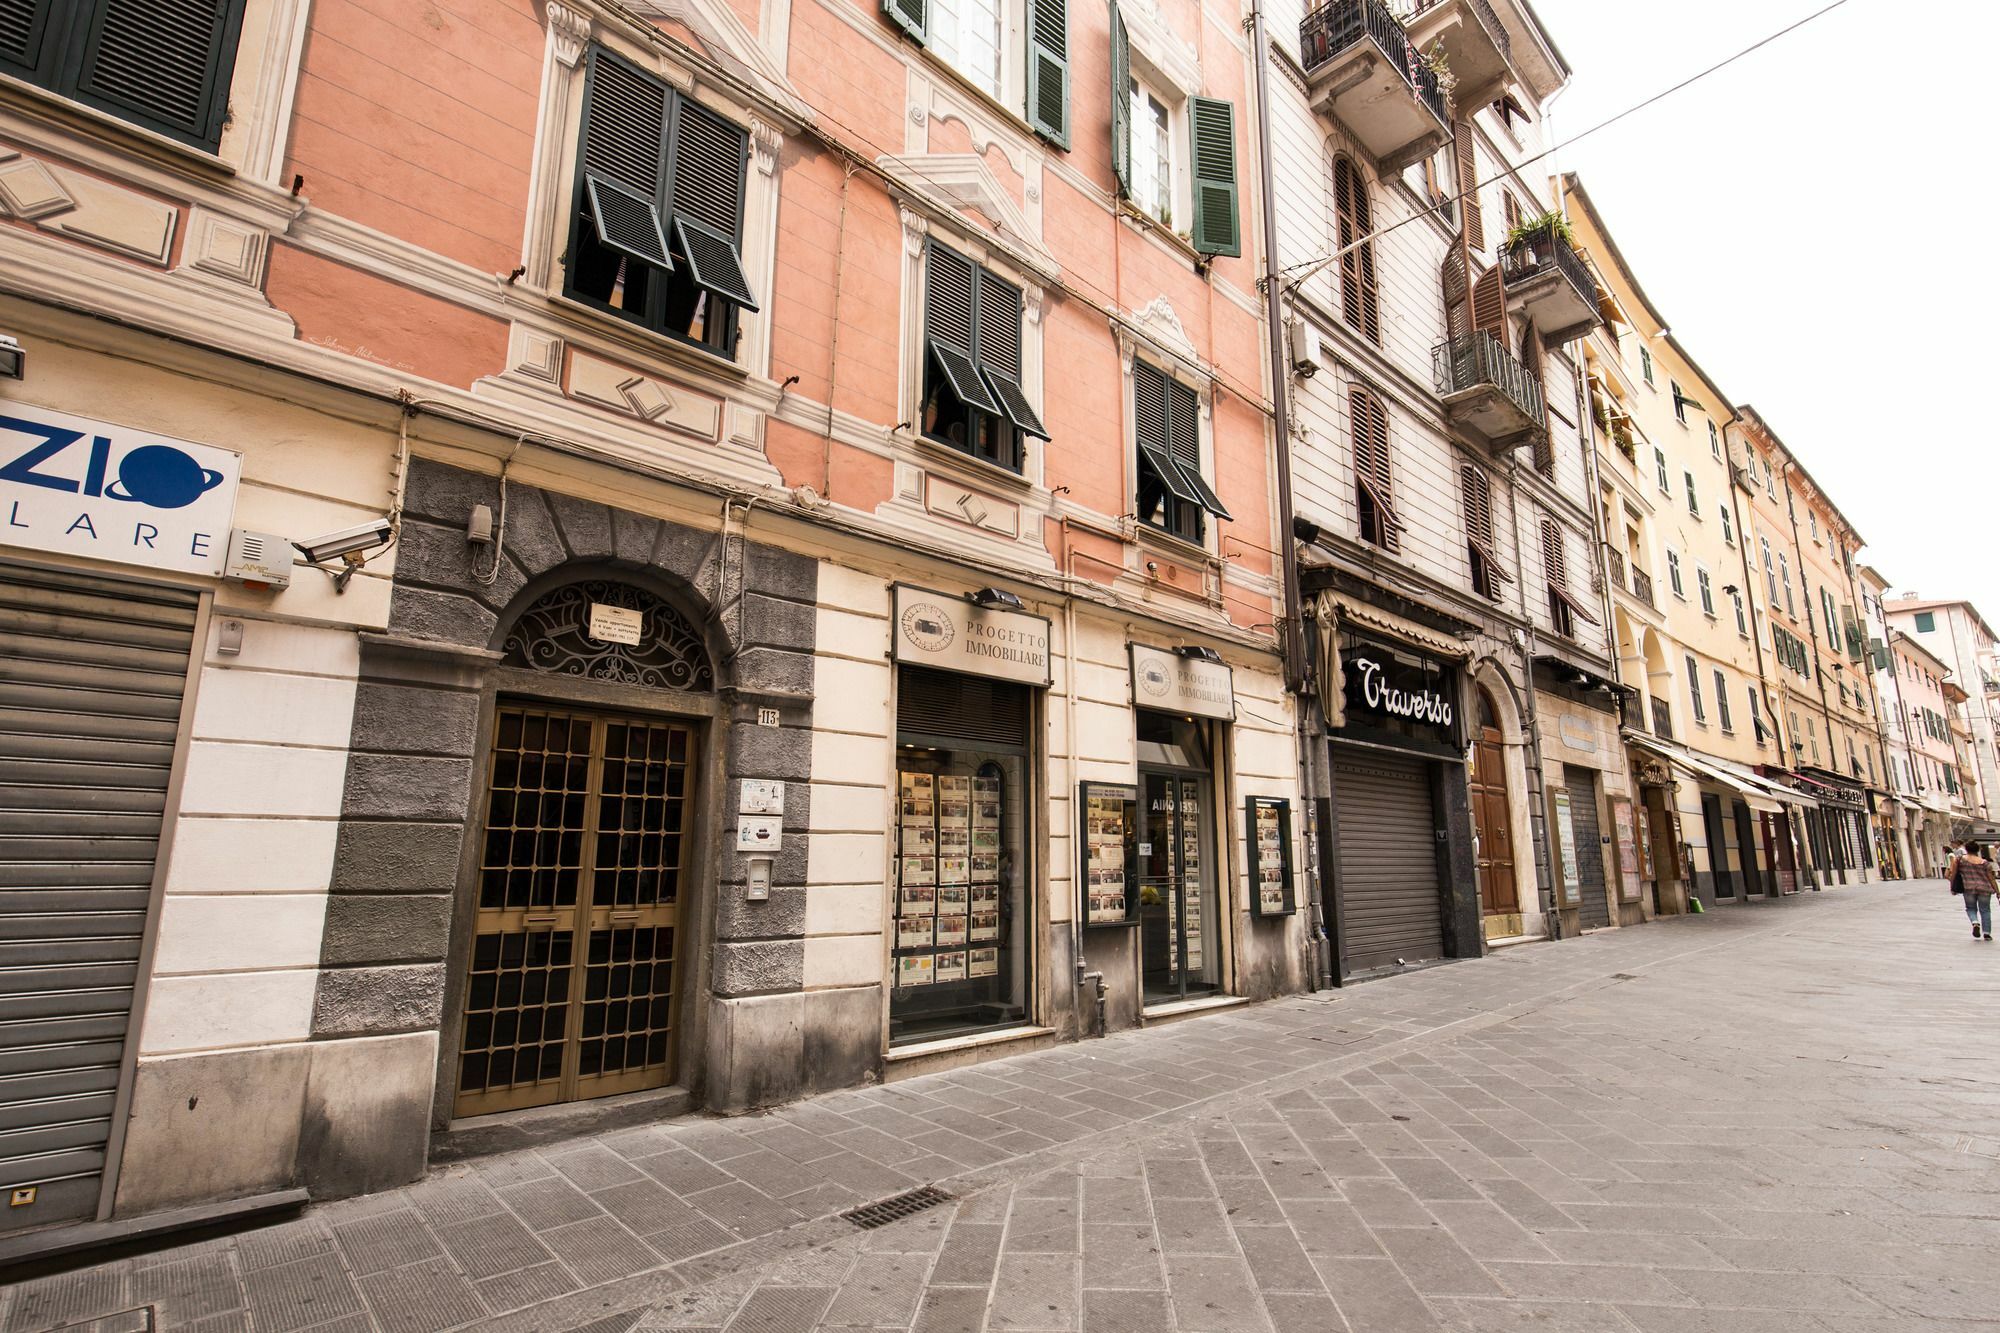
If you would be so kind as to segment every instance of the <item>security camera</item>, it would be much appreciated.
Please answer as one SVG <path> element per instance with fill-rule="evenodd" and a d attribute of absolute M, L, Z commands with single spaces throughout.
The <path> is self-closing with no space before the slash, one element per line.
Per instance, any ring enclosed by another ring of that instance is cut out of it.
<path fill-rule="evenodd" d="M 293 546 L 312 564 L 319 564 L 338 559 L 353 560 L 388 544 L 394 530 L 389 519 L 378 519 L 304 542 L 292 542 Z"/>

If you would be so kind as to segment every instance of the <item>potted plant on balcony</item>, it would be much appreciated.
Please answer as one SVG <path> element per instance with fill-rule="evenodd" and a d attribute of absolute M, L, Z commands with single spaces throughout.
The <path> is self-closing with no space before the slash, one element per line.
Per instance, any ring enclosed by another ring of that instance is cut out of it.
<path fill-rule="evenodd" d="M 1504 249 L 1525 268 L 1537 267 L 1553 258 L 1553 247 L 1558 243 L 1574 249 L 1577 241 L 1568 221 L 1559 211 L 1549 211 L 1538 216 L 1524 219 L 1508 232 L 1504 241 Z"/>

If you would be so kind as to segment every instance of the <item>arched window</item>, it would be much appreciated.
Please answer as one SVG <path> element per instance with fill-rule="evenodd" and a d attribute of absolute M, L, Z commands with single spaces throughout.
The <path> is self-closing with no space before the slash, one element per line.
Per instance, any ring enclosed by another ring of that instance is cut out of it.
<path fill-rule="evenodd" d="M 1401 525 L 1395 514 L 1387 412 L 1380 399 L 1367 388 L 1356 386 L 1348 394 L 1357 490 L 1357 510 L 1361 539 L 1391 552 L 1398 550 Z"/>
<path fill-rule="evenodd" d="M 681 612 L 643 589 L 611 580 L 589 580 L 558 587 L 539 599 L 522 614 L 502 645 L 505 665 L 596 680 L 682 691 L 708 691 L 714 688 L 713 668 L 700 632 Z M 636 633 L 630 628 L 637 615 Z"/>
<path fill-rule="evenodd" d="M 1364 242 L 1341 257 L 1343 320 L 1372 342 L 1380 343 L 1380 323 L 1376 273 L 1372 242 Z M 1344 155 L 1336 158 L 1334 166 L 1334 189 L 1339 247 L 1344 250 L 1372 231 L 1372 211 L 1365 179 L 1353 161 Z"/>

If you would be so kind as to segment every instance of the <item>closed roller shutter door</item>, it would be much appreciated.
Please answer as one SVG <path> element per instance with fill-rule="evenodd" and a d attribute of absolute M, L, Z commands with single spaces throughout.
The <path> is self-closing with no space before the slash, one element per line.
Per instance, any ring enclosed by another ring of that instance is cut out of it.
<path fill-rule="evenodd" d="M 1336 759 L 1334 766 L 1340 873 L 1341 937 L 1348 969 L 1358 971 L 1440 958 L 1443 952 L 1439 885 L 1437 881 L 1435 823 L 1429 777 L 1425 763 L 1382 756 L 1360 761 Z"/>
<path fill-rule="evenodd" d="M 1580 919 L 1583 928 L 1592 929 L 1610 926 L 1610 921 L 1598 809 L 1596 776 L 1593 770 L 1565 765 L 1565 780 L 1569 790 L 1581 888 Z"/>
<path fill-rule="evenodd" d="M 196 623 L 198 594 L 72 574 L 35 571 L 0 562 L 0 1191 L 34 1185 L 38 1200 L 0 1216 L 0 1232 L 95 1215 Z"/>

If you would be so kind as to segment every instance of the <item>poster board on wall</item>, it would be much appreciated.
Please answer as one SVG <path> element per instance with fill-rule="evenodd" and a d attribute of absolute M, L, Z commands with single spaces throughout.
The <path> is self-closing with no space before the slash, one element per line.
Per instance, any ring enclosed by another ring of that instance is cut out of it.
<path fill-rule="evenodd" d="M 1624 903 L 1639 902 L 1642 893 L 1640 856 L 1634 806 L 1629 798 L 1621 796 L 1607 797 L 1612 817 L 1620 877 L 1620 901 Z"/>
<path fill-rule="evenodd" d="M 1566 907 L 1579 906 L 1582 886 L 1570 792 L 1565 787 L 1551 792 L 1557 836 L 1554 841 L 1555 854 L 1560 864 L 1560 879 L 1562 890 L 1562 905 Z"/>

